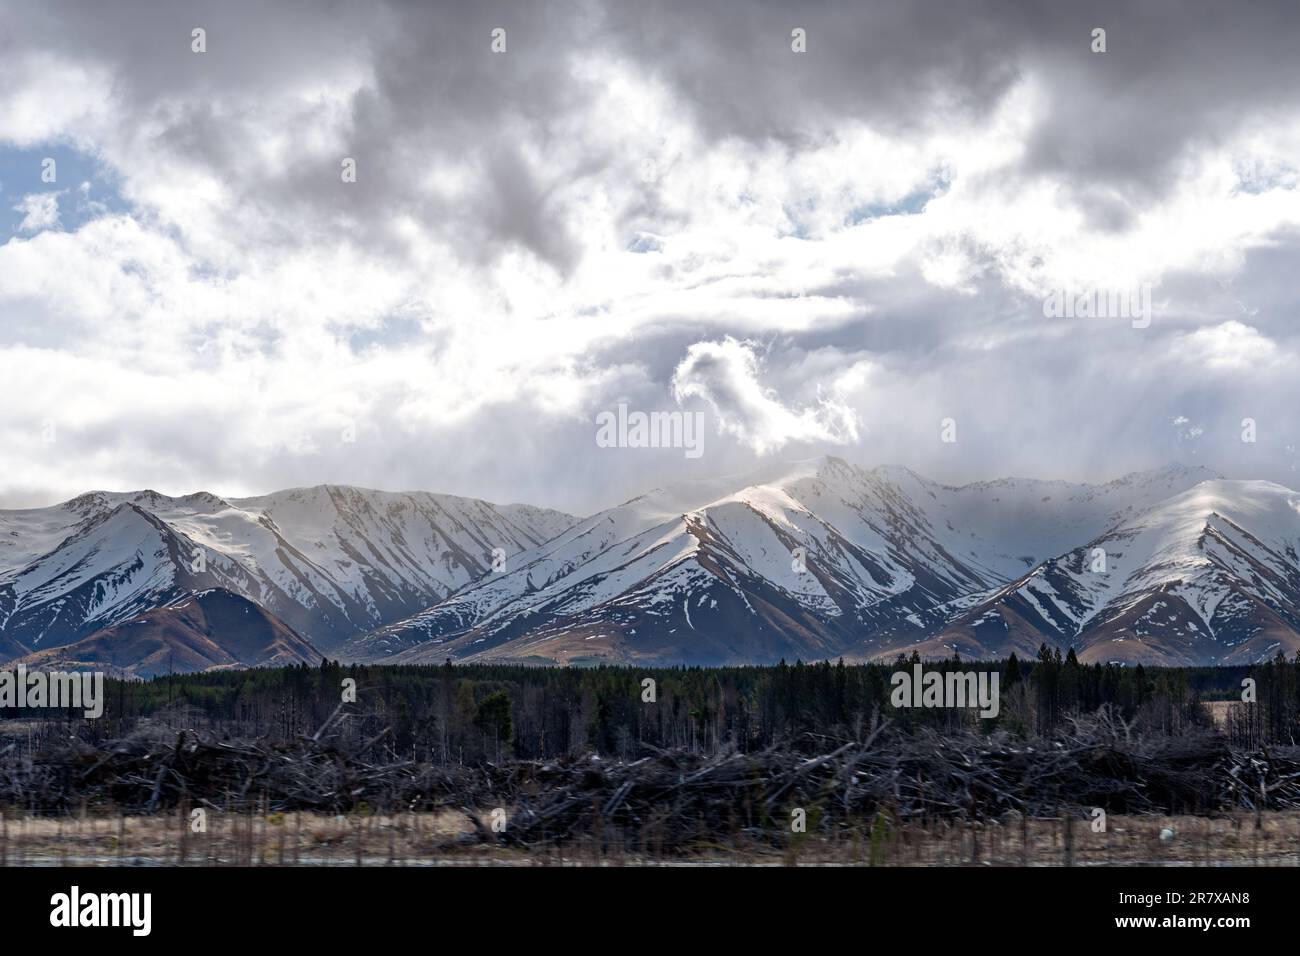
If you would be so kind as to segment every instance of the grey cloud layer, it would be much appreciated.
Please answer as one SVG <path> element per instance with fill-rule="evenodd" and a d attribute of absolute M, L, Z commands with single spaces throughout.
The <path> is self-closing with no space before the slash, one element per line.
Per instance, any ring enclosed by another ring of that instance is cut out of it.
<path fill-rule="evenodd" d="M 1287 2 L 1224 5 L 1210 0 L 1161 0 L 1070 5 L 1008 0 L 715 4 L 652 0 L 634 4 L 560 3 L 208 3 L 44 4 L 10 23 L 7 48 L 48 50 L 110 69 L 118 95 L 136 117 L 156 127 L 149 136 L 178 157 L 210 167 L 287 223 L 286 241 L 342 226 L 364 229 L 368 241 L 393 241 L 388 227 L 396 215 L 414 216 L 427 228 L 455 236 L 466 257 L 481 261 L 506 244 L 519 244 L 563 272 L 582 249 L 553 194 L 556 185 L 614 166 L 632 174 L 635 159 L 604 149 L 567 168 L 529 169 L 520 147 L 573 133 L 563 125 L 594 92 L 573 67 L 587 56 L 612 56 L 667 84 L 706 137 L 815 143 L 851 119 L 896 132 L 985 117 L 1026 71 L 1042 80 L 1052 110 L 1030 137 L 1025 170 L 1060 177 L 1107 229 L 1125 225 L 1191 147 L 1220 138 L 1251 117 L 1294 105 L 1300 84 L 1300 18 Z M 239 115 L 215 113 L 211 102 L 258 96 L 260 89 L 341 81 L 355 64 L 372 79 L 351 98 L 342 136 L 362 165 L 357 188 L 342 195 L 335 188 L 338 150 L 308 148 L 290 165 L 259 164 Z M 473 162 L 479 177 L 469 197 L 442 203 L 417 187 L 436 158 Z M 491 28 L 506 26 L 511 44 L 504 58 L 483 55 Z M 195 24 L 208 30 L 209 53 L 197 59 L 183 40 Z M 793 25 L 809 31 L 810 54 L 792 57 L 788 38 Z M 1087 38 L 1095 25 L 1109 30 L 1105 60 L 1089 53 Z"/>
<path fill-rule="evenodd" d="M 412 281 L 488 287 L 520 256 L 563 291 L 593 255 L 643 232 L 670 237 L 700 216 L 665 184 L 675 161 L 706 177 L 705 160 L 734 153 L 742 179 L 775 154 L 792 170 L 820 155 L 847 128 L 860 126 L 902 143 L 994 123 L 1027 83 L 1038 106 L 1020 151 L 976 184 L 980 195 L 1008 199 L 1045 183 L 1094 235 L 1129 235 L 1184 186 L 1183 172 L 1208 153 L 1253 129 L 1300 116 L 1300 12 L 1292 3 L 1212 3 L 1210 0 L 1061 4 L 1044 2 L 717 3 L 49 3 L 22 9 L 0 0 L 0 57 L 41 54 L 111 79 L 100 93 L 122 120 L 119 128 L 78 144 L 120 168 L 151 161 L 189 167 L 230 189 L 229 270 L 341 247 L 402 266 Z M 1010 473 L 1104 477 L 1174 458 L 1195 459 L 1230 474 L 1294 482 L 1300 393 L 1285 365 L 1300 349 L 1295 335 L 1296 233 L 1280 230 L 1265 246 L 1224 250 L 1241 258 L 1232 268 L 1187 269 L 1183 262 L 1163 275 L 1160 319 L 1143 334 L 1120 323 L 1045 324 L 1038 301 L 1012 280 L 1018 239 L 996 245 L 955 226 L 949 240 L 969 273 L 948 288 L 918 256 L 877 270 L 842 262 L 818 272 L 772 253 L 770 269 L 741 276 L 743 296 L 705 316 L 665 296 L 642 306 L 650 314 L 625 328 L 617 323 L 630 303 L 618 299 L 580 304 L 610 310 L 610 331 L 589 333 L 575 352 L 542 369 L 589 391 L 559 412 L 545 408 L 546 378 L 514 391 L 485 380 L 470 385 L 491 396 L 467 416 L 431 414 L 400 376 L 454 377 L 458 369 L 441 363 L 480 319 L 476 315 L 411 313 L 358 320 L 368 336 L 357 350 L 427 355 L 428 372 L 399 371 L 356 391 L 373 403 L 352 447 L 318 439 L 299 456 L 251 451 L 238 412 L 215 405 L 199 416 L 126 410 L 109 424 L 64 429 L 57 450 L 77 491 L 104 478 L 226 493 L 338 480 L 391 488 L 426 487 L 589 511 L 642 490 L 648 482 L 719 470 L 737 470 L 754 462 L 753 434 L 777 430 L 784 456 L 830 450 L 872 463 L 891 459 L 955 480 Z M 673 376 L 684 368 L 700 386 L 683 397 L 724 416 L 697 464 L 670 452 L 609 453 L 593 444 L 593 414 L 620 401 L 674 408 Z M 692 136 L 689 151 L 648 117 L 635 142 L 600 126 L 605 60 L 662 91 Z M 845 306 L 811 326 L 765 319 L 750 310 L 769 291 L 752 289 L 765 276 L 779 284 L 816 280 L 805 294 Z M 122 179 L 140 220 L 179 235 L 195 270 L 222 254 L 148 185 Z M 45 319 L 27 318 L 27 299 L 0 314 L 0 345 L 84 351 L 71 329 L 62 342 Z M 663 284 L 673 290 L 695 290 L 727 273 L 726 251 L 664 261 Z M 272 355 L 295 353 L 302 330 L 272 320 L 236 340 Z M 49 500 L 39 474 L 0 486 L 0 504 Z M 853 430 L 801 416 L 830 405 L 851 411 Z M 938 419 L 959 418 L 959 445 L 937 442 Z M 339 189 L 340 156 L 359 162 L 355 188 Z M 1241 417 L 1262 422 L 1260 444 L 1237 440 Z M 489 30 L 506 27 L 510 52 L 488 54 Z M 790 53 L 790 28 L 807 30 L 809 54 Z M 207 29 L 209 53 L 192 55 L 190 28 Z M 669 168 L 642 175 L 647 143 Z M 1105 27 L 1109 52 L 1092 55 L 1089 33 Z M 267 151 L 277 128 L 292 134 L 288 152 Z M 1203 430 L 1192 438 L 1169 423 L 1183 416 Z M 429 276 L 432 242 L 451 250 Z M 325 329 L 341 339 L 358 329 L 331 319 Z M 336 417 L 323 417 L 321 436 L 338 433 Z M 725 345 L 746 342 L 753 365 Z M 1278 157 L 1280 176 L 1300 157 Z"/>

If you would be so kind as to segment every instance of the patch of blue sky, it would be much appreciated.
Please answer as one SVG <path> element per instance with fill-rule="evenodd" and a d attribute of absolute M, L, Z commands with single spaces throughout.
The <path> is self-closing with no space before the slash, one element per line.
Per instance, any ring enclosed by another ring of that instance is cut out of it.
<path fill-rule="evenodd" d="M 123 212 L 128 208 L 118 190 L 116 174 L 96 157 L 63 143 L 48 143 L 29 148 L 17 148 L 0 145 L 0 243 L 46 229 L 74 231 L 87 222 L 104 215 Z M 25 206 L 30 196 L 41 197 L 56 193 L 58 214 L 57 222 L 47 222 L 38 229 L 21 230 L 30 208 Z"/>
<path fill-rule="evenodd" d="M 341 331 L 353 353 L 365 352 L 375 348 L 382 349 L 398 348 L 418 341 L 424 335 L 422 322 L 416 317 L 400 315 L 386 315 L 381 317 L 376 324 L 364 326 L 344 326 Z"/>
<path fill-rule="evenodd" d="M 627 251 L 639 254 L 643 254 L 661 251 L 664 247 L 662 241 L 653 234 L 643 232 L 638 234 L 637 238 L 627 247 Z"/>
<path fill-rule="evenodd" d="M 888 203 L 872 203 L 856 207 L 850 211 L 846 219 L 846 225 L 856 225 L 876 219 L 892 216 L 921 214 L 928 203 L 946 192 L 950 184 L 950 179 L 946 171 L 938 171 L 931 175 L 929 183 L 925 186 L 910 193 L 896 201 Z"/>
<path fill-rule="evenodd" d="M 813 213 L 817 206 L 816 201 L 810 198 L 798 203 L 783 203 L 782 209 L 789 227 L 780 230 L 780 235 L 801 239 L 808 239 L 811 233 L 805 224 L 803 213 Z"/>
<path fill-rule="evenodd" d="M 1300 182 L 1300 174 L 1295 166 L 1287 162 L 1251 156 L 1234 163 L 1235 181 L 1233 192 L 1253 195 L 1257 195 L 1277 189 L 1295 189 Z"/>

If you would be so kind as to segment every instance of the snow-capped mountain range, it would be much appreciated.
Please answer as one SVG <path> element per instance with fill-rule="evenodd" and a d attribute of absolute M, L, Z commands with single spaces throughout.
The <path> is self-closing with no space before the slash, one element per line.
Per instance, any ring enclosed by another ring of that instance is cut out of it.
<path fill-rule="evenodd" d="M 521 505 L 496 506 L 479 500 L 424 493 L 399 494 L 336 486 L 316 486 L 251 498 L 224 499 L 204 492 L 174 499 L 151 491 L 125 494 L 94 492 L 49 508 L 0 512 L 0 653 L 9 658 L 67 644 L 196 592 L 218 587 L 252 600 L 320 648 L 331 649 L 349 637 L 427 607 L 488 573 L 498 548 L 504 556 L 532 548 L 568 527 L 576 519 L 557 512 Z"/>
<path fill-rule="evenodd" d="M 927 656 L 1033 654 L 1041 642 L 1076 647 L 1087 660 L 1240 661 L 1300 647 L 1300 571 L 1293 545 L 1300 541 L 1300 496 L 1279 486 L 1223 481 L 1207 469 L 1173 466 L 1096 485 L 1014 478 L 950 488 L 899 466 L 864 469 L 827 457 L 765 474 L 661 488 L 583 521 L 436 606 L 349 642 L 349 652 L 360 658 L 427 662 L 445 657 L 526 661 L 769 662 L 781 657 L 871 659 L 917 649 Z M 1202 624 L 1193 643 L 1185 619 L 1145 618 L 1131 631 L 1123 624 L 1159 600 L 1151 595 L 1182 589 Z M 1059 595 L 1056 616 L 1021 610 L 1042 583 L 1056 580 L 1070 568 L 1074 590 Z M 1237 532 L 1235 552 L 1220 544 L 1234 515 L 1243 529 L 1260 522 L 1256 548 Z M 1105 571 L 1092 571 L 1098 548 L 1106 550 Z M 1171 564 L 1170 548 L 1183 559 Z"/>
<path fill-rule="evenodd" d="M 1084 648 L 1081 659 L 1180 663 L 1189 661 L 1245 663 L 1284 652 L 1290 658 L 1300 646 L 1295 636 L 1300 614 L 1300 493 L 1271 482 L 1207 480 L 1115 525 L 1104 534 L 1033 569 L 960 617 L 943 637 L 950 643 L 971 648 L 1024 632 L 1032 641 L 1045 636 L 1051 644 L 1073 643 Z"/>
<path fill-rule="evenodd" d="M 395 494 L 328 485 L 247 499 L 94 493 L 51 508 L 0 513 L 0 661 L 75 643 L 102 651 L 114 639 L 101 631 L 215 587 L 252 601 L 330 657 L 397 663 L 452 659 L 549 663 L 766 663 L 781 659 L 883 659 L 916 649 L 924 656 L 1033 654 L 1041 642 L 1074 647 L 1084 661 L 1243 663 L 1300 648 L 1300 493 L 1269 482 L 1225 480 L 1205 469 L 1173 466 L 1095 485 L 1016 478 L 949 487 L 899 467 L 860 468 L 836 458 L 822 458 L 745 475 L 663 487 L 581 520 L 549 510 L 423 493 Z M 286 635 L 276 647 L 299 647 Z"/>

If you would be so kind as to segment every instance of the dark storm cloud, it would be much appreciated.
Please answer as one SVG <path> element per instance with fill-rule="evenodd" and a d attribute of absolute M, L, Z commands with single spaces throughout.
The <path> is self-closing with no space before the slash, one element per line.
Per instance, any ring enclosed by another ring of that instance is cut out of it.
<path fill-rule="evenodd" d="M 622 48 L 654 74 L 668 79 L 713 136 L 809 140 L 850 119 L 896 131 L 956 118 L 984 118 L 1014 83 L 1031 72 L 1049 97 L 1048 115 L 1035 132 L 1025 164 L 1028 169 L 1063 174 L 1078 184 L 1081 198 L 1113 223 L 1127 218 L 1121 206 L 1103 189 L 1158 191 L 1170 167 L 1192 143 L 1220 140 L 1257 111 L 1295 104 L 1300 96 L 1300 18 L 1287 0 L 1225 4 L 1207 0 L 1153 0 L 1139 4 L 1110 0 L 1077 5 L 1036 0 L 888 0 L 870 3 L 724 4 L 704 9 L 688 0 L 610 7 L 610 31 Z M 790 56 L 790 30 L 796 26 L 808 30 L 808 55 Z M 1091 52 L 1092 29 L 1106 29 L 1106 53 Z"/>
<path fill-rule="evenodd" d="M 15 28 L 15 41 L 28 51 L 47 50 L 86 66 L 103 66 L 115 77 L 112 91 L 139 120 L 152 126 L 151 141 L 177 159 L 213 170 L 243 201 L 282 213 L 303 240 L 346 223 L 362 243 L 392 243 L 389 227 L 396 215 L 413 216 L 432 232 L 456 238 L 471 259 L 484 259 L 511 245 L 520 245 L 565 272 L 577 253 L 564 231 L 563 210 L 548 206 L 548 193 L 568 172 L 527 169 L 518 156 L 521 140 L 541 142 L 557 134 L 550 124 L 578 108 L 587 94 L 564 66 L 575 44 L 590 42 L 580 9 L 553 4 L 209 3 L 88 5 L 74 2 L 46 4 Z M 322 153 L 306 145 L 285 165 L 252 165 L 258 131 L 227 105 L 264 89 L 275 96 L 300 84 L 308 102 L 313 88 L 345 87 L 358 67 L 365 73 L 365 86 L 353 95 L 341 150 Z M 479 176 L 469 200 L 434 200 L 420 185 L 438 160 L 472 163 Z M 340 152 L 357 159 L 357 189 L 339 190 Z M 508 56 L 489 54 L 490 31 L 498 25 L 508 29 Z M 207 32 L 207 53 L 193 54 L 189 32 L 197 26 Z"/>
<path fill-rule="evenodd" d="M 247 202 L 284 213 L 303 237 L 346 224 L 359 241 L 401 251 L 391 228 L 395 216 L 413 216 L 428 232 L 453 239 L 471 262 L 488 261 L 507 248 L 523 248 L 566 275 L 583 253 L 556 187 L 628 159 L 597 149 L 573 167 L 537 167 L 521 158 L 521 142 L 544 146 L 566 132 L 560 124 L 597 91 L 572 68 L 588 56 L 612 56 L 669 85 L 677 104 L 707 137 L 783 141 L 795 149 L 817 143 L 852 120 L 894 133 L 985 119 L 1016 82 L 1032 74 L 1049 101 L 1044 117 L 1030 136 L 1025 171 L 1058 177 L 1099 230 L 1123 229 L 1164 186 L 1190 146 L 1223 139 L 1247 117 L 1296 101 L 1300 83 L 1300 19 L 1289 2 L 1225 4 L 1202 0 L 1067 4 L 1010 0 L 884 0 L 868 3 L 697 3 L 684 0 L 651 0 L 639 3 L 194 3 L 44 4 L 10 26 L 12 41 L 112 68 L 114 90 L 157 125 L 157 144 L 223 175 Z M 340 83 L 357 63 L 372 74 L 352 100 L 343 147 L 359 161 L 358 189 L 338 190 L 338 155 L 303 152 L 290 167 L 250 169 L 247 158 L 255 148 L 238 115 L 216 114 L 208 100 L 301 84 L 330 85 L 332 66 Z M 477 180 L 470 194 L 436 199 L 422 182 L 439 161 L 471 163 Z M 627 221 L 658 210 L 653 187 L 628 198 Z M 208 54 L 191 55 L 188 32 L 196 25 L 208 30 Z M 488 53 L 490 29 L 507 29 L 508 55 Z M 808 54 L 792 55 L 789 34 L 795 26 L 808 31 Z M 1089 52 L 1093 27 L 1107 30 L 1106 54 Z"/>

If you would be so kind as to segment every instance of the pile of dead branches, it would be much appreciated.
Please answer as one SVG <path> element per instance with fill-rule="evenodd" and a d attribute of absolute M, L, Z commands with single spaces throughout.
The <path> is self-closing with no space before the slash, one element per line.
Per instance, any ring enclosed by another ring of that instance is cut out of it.
<path fill-rule="evenodd" d="M 147 727 L 99 748 L 69 738 L 28 755 L 0 741 L 0 806 L 29 813 L 72 813 L 95 807 L 145 814 L 195 806 L 227 811 L 395 812 L 463 809 L 483 840 L 525 846 L 553 845 L 598 834 L 603 839 L 673 851 L 715 842 L 730 834 L 770 841 L 791 832 L 791 821 L 801 810 L 809 833 L 868 827 L 883 814 L 890 820 L 981 820 L 1013 813 L 1042 818 L 1100 807 L 1111 813 L 1195 814 L 1300 808 L 1300 750 L 1237 752 L 1218 736 L 1134 738 L 1123 723 L 1102 714 L 1046 741 L 1004 735 L 905 733 L 883 724 L 855 740 L 813 735 L 756 752 L 695 753 L 647 748 L 639 759 L 613 760 L 590 755 L 555 761 L 514 761 L 476 766 L 444 765 L 402 758 L 384 749 L 382 736 L 350 744 L 324 733 L 279 746 L 255 740 L 226 740 Z M 492 828 L 492 810 L 499 808 L 509 825 Z"/>
<path fill-rule="evenodd" d="M 862 828 L 883 812 L 893 821 L 970 820 L 996 818 L 1012 812 L 1031 817 L 1049 817 L 1101 807 L 1109 813 L 1203 814 L 1236 810 L 1300 809 L 1300 749 L 1285 753 L 1236 753 L 1215 736 L 1132 740 L 1124 728 L 1094 720 L 1050 741 L 1030 741 L 999 735 L 876 732 L 861 742 L 814 738 L 752 754 L 729 753 L 710 757 L 660 751 L 630 763 L 590 761 L 521 767 L 512 782 L 513 808 L 505 841 L 528 845 L 560 842 L 596 831 L 613 831 L 662 842 L 669 849 L 706 843 L 729 831 L 757 838 L 790 830 L 794 812 L 802 809 L 809 832 Z"/>

